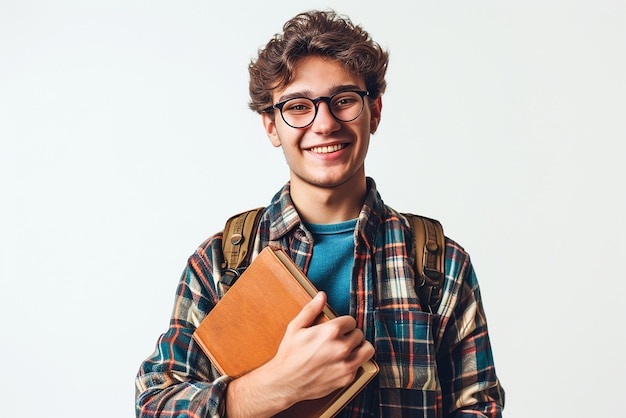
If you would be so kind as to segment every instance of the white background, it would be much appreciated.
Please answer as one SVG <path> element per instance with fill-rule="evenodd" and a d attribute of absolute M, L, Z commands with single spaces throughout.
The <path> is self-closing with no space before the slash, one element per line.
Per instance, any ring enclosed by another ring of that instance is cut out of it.
<path fill-rule="evenodd" d="M 360 23 L 392 54 L 382 124 L 372 143 L 366 168 L 389 205 L 441 219 L 447 232 L 472 254 L 484 296 L 498 373 L 507 391 L 506 417 L 623 417 L 626 339 L 624 329 L 624 211 L 626 83 L 626 4 L 622 1 L 455 1 L 437 2 L 323 1 L 222 2 L 196 1 L 0 1 L 0 301 L 1 415 L 27 417 L 131 417 L 134 413 L 134 376 L 141 361 L 152 352 L 157 336 L 166 329 L 177 282 L 188 256 L 234 212 L 266 204 L 288 177 L 281 151 L 270 146 L 262 130 L 259 117 L 247 109 L 247 63 L 289 17 L 304 9 L 333 7 Z"/>

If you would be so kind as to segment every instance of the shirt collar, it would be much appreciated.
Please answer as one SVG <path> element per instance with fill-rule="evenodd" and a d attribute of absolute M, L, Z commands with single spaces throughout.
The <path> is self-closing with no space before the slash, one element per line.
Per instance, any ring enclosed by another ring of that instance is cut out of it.
<path fill-rule="evenodd" d="M 270 222 L 269 235 L 269 241 L 277 241 L 290 231 L 300 225 L 301 221 L 299 215 L 296 210 L 290 195 L 290 183 L 288 182 L 283 187 L 273 198 L 270 205 L 267 210 Z"/>
<path fill-rule="evenodd" d="M 301 220 L 290 195 L 290 183 L 288 182 L 283 187 L 273 198 L 268 209 L 268 213 L 270 224 L 269 237 L 270 241 L 278 241 L 286 234 L 295 228 L 300 226 Z M 384 212 L 384 202 L 377 191 L 375 181 L 368 177 L 367 180 L 367 193 L 357 223 L 356 227 L 358 235 L 367 243 L 373 243 L 375 235 L 379 225 L 382 221 L 382 215 Z"/>

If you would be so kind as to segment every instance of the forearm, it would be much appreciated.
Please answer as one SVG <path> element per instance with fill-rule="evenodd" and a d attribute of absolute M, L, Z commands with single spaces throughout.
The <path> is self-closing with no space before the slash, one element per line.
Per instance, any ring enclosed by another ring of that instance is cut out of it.
<path fill-rule="evenodd" d="M 295 386 L 289 382 L 288 375 L 281 375 L 281 368 L 276 361 L 272 361 L 239 378 L 234 379 L 227 376 L 221 376 L 211 382 L 191 380 L 189 376 L 174 372 L 163 373 L 157 372 L 139 374 L 136 381 L 137 390 L 136 397 L 137 417 L 145 418 L 162 416 L 183 417 L 209 417 L 213 418 L 229 416 L 227 418 L 249 417 L 253 416 L 259 418 L 273 416 L 286 409 L 299 400 L 297 391 L 289 390 Z"/>
<path fill-rule="evenodd" d="M 138 390 L 136 401 L 136 418 L 150 418 L 163 416 L 174 417 L 202 418 L 209 417 L 222 417 L 221 410 L 224 405 L 223 401 L 228 378 L 223 377 L 211 382 L 200 382 L 188 381 L 175 384 L 171 384 L 171 377 L 157 374 L 145 377 L 150 380 L 165 380 L 164 385 L 157 385 L 143 391 Z"/>
<path fill-rule="evenodd" d="M 494 401 L 483 402 L 469 406 L 465 406 L 462 410 L 456 411 L 449 417 L 454 418 L 502 418 L 502 406 Z"/>
<path fill-rule="evenodd" d="M 169 331 L 159 338 L 154 353 L 142 363 L 136 379 L 136 403 L 137 417 L 179 416 L 196 417 L 214 417 L 219 416 L 219 410 L 226 388 L 225 378 L 220 378 L 211 365 L 207 358 L 200 353 L 198 349 L 192 349 L 191 330 L 183 327 L 172 326 Z"/>
<path fill-rule="evenodd" d="M 220 378 L 217 372 L 193 340 L 192 335 L 197 326 L 216 301 L 215 292 L 211 285 L 209 272 L 211 267 L 208 257 L 196 255 L 191 257 L 187 267 L 184 271 L 177 288 L 176 299 L 168 330 L 158 338 L 154 352 L 141 364 L 136 380 L 136 409 L 137 417 L 156 417 L 160 416 L 183 417 L 219 417 L 219 411 L 226 388 L 225 378 Z M 207 264 L 204 269 L 197 268 L 199 258 Z"/>
<path fill-rule="evenodd" d="M 289 399 L 292 397 L 285 391 L 280 389 L 274 380 L 276 376 L 264 366 L 230 382 L 226 391 L 225 402 L 226 411 L 228 418 L 252 417 L 253 416 L 258 418 L 271 417 L 291 406 L 295 402 Z"/>

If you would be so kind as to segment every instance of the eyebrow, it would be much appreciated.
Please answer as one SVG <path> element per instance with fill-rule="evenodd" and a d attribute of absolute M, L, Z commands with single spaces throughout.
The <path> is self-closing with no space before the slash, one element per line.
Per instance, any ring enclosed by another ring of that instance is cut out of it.
<path fill-rule="evenodd" d="M 311 90 L 301 90 L 303 91 L 298 91 L 283 95 L 278 98 L 277 102 L 279 103 L 289 99 L 305 97 L 310 98 L 311 94 Z M 342 91 L 355 90 L 360 90 L 364 89 L 362 87 L 355 85 L 350 84 L 346 85 L 340 85 L 333 87 L 329 90 L 328 97 L 334 94 Z"/>

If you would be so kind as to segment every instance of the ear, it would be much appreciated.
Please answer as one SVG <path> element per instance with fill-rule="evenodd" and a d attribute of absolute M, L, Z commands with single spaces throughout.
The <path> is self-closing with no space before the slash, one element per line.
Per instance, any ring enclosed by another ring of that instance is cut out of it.
<path fill-rule="evenodd" d="M 262 115 L 262 120 L 265 130 L 272 145 L 276 147 L 280 147 L 281 145 L 280 139 L 278 134 L 274 116 L 273 116 L 265 112 Z"/>
<path fill-rule="evenodd" d="M 369 102 L 370 108 L 370 133 L 375 133 L 377 129 L 380 122 L 381 117 L 382 105 L 382 96 L 378 95 L 380 96 L 376 99 Z"/>

